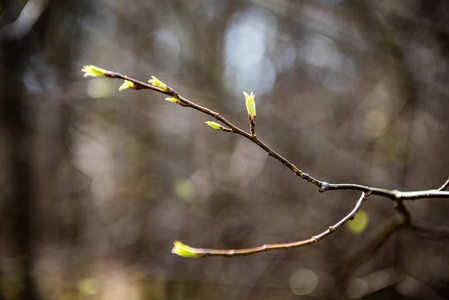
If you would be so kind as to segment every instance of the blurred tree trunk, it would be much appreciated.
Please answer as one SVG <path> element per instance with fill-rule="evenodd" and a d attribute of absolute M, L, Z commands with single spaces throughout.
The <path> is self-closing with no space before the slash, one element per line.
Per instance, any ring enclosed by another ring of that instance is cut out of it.
<path fill-rule="evenodd" d="M 31 126 L 27 106 L 27 100 L 24 96 L 24 88 L 22 79 L 25 67 L 25 63 L 29 57 L 29 53 L 20 46 L 18 40 L 11 40 L 2 44 L 2 59 L 4 63 L 0 72 L 2 87 L 1 113 L 0 124 L 5 147 L 6 157 L 2 170 L 6 175 L 8 182 L 8 188 L 2 205 L 4 213 L 1 229 L 12 244 L 13 253 L 18 259 L 22 272 L 21 294 L 20 299 L 36 299 L 31 271 L 33 262 L 32 212 L 33 202 L 32 182 L 33 165 L 33 142 L 31 136 Z"/>
<path fill-rule="evenodd" d="M 7 250 L 6 257 L 11 258 L 18 270 L 14 287 L 7 286 L 9 292 L 18 299 L 38 299 L 32 274 L 34 259 L 34 244 L 33 207 L 35 203 L 33 188 L 33 147 L 32 120 L 30 112 L 30 105 L 23 79 L 30 56 L 34 54 L 33 39 L 33 31 L 24 32 L 24 35 L 20 36 L 18 22 L 3 25 L 0 38 L 1 48 L 0 54 L 2 63 L 0 67 L 1 100 L 0 105 L 0 130 L 4 154 L 2 165 L 2 172 L 5 182 L 1 206 L 2 215 L 0 226 L 1 235 L 5 239 L 2 243 Z M 15 1 L 2 1 L 3 16 L 15 20 L 19 12 Z M 6 296 L 0 294 L 0 299 Z"/>

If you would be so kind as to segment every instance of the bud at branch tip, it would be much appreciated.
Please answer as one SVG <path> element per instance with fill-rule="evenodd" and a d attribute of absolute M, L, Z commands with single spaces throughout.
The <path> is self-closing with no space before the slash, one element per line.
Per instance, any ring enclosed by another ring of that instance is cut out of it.
<path fill-rule="evenodd" d="M 249 120 L 255 122 L 256 112 L 255 102 L 254 99 L 255 96 L 252 91 L 250 95 L 249 95 L 245 92 L 242 93 L 244 94 L 246 101 L 246 105 L 248 113 Z"/>
<path fill-rule="evenodd" d="M 172 253 L 176 254 L 183 257 L 188 257 L 199 258 L 204 256 L 204 254 L 199 252 L 195 249 L 187 245 L 186 245 L 179 241 L 175 241 L 174 243 L 174 247 L 172 249 Z"/>
<path fill-rule="evenodd" d="M 109 71 L 93 66 L 94 65 L 84 65 L 82 70 L 80 71 L 85 72 L 84 77 L 89 77 L 87 76 L 96 77 L 102 77 L 106 76 L 105 73 Z"/>

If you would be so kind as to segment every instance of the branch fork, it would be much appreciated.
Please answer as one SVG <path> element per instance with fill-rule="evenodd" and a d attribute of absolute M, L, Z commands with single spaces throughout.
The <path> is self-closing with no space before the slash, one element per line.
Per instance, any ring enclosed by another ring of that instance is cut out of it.
<path fill-rule="evenodd" d="M 263 142 L 257 138 L 255 130 L 256 120 L 256 110 L 253 93 L 248 94 L 244 92 L 250 127 L 249 133 L 234 125 L 218 113 L 197 104 L 181 96 L 172 88 L 153 76 L 147 83 L 135 79 L 119 73 L 102 69 L 88 64 L 82 69 L 84 76 L 116 78 L 125 80 L 119 90 L 130 89 L 140 90 L 148 89 L 170 96 L 164 100 L 194 109 L 210 116 L 223 124 L 211 121 L 205 123 L 216 130 L 235 133 L 248 139 L 260 147 L 269 155 L 284 165 L 302 179 L 318 187 L 320 192 L 324 192 L 336 190 L 353 190 L 362 192 L 352 211 L 345 215 L 341 220 L 324 231 L 308 239 L 289 243 L 271 244 L 265 244 L 257 247 L 242 249 L 221 249 L 193 248 L 175 240 L 172 252 L 183 257 L 192 257 L 221 256 L 229 257 L 247 255 L 274 250 L 286 250 L 315 244 L 336 231 L 349 221 L 353 219 L 369 196 L 375 195 L 391 199 L 395 205 L 395 209 L 403 216 L 403 224 L 410 224 L 413 216 L 406 206 L 405 201 L 435 198 L 449 199 L 449 194 L 447 190 L 449 186 L 449 179 L 437 189 L 418 191 L 405 191 L 391 190 L 350 183 L 334 184 L 322 181 L 297 168 L 296 166 Z"/>

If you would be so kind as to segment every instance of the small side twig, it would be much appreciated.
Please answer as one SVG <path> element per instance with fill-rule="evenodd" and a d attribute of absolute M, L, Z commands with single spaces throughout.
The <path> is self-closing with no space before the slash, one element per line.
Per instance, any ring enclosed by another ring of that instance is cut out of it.
<path fill-rule="evenodd" d="M 438 191 L 442 191 L 446 190 L 449 186 L 449 177 L 444 184 L 440 187 L 439 186 Z"/>
<path fill-rule="evenodd" d="M 240 135 L 250 140 L 266 151 L 268 155 L 279 161 L 293 171 L 296 175 L 320 188 L 327 184 L 313 177 L 307 173 L 302 171 L 292 163 L 257 138 L 255 134 L 255 111 L 253 120 L 250 119 L 250 128 L 254 131 L 250 134 L 241 129 L 223 117 L 218 113 L 207 108 L 199 105 L 178 94 L 173 88 L 167 86 L 165 90 L 162 89 L 119 73 L 110 71 L 105 71 L 104 76 L 111 78 L 116 78 L 126 80 L 131 82 L 140 89 L 148 89 L 165 94 L 179 100 L 180 104 L 184 107 L 188 107 L 194 109 L 210 116 L 221 122 L 233 131 L 232 132 Z"/>
<path fill-rule="evenodd" d="M 308 239 L 289 243 L 271 244 L 267 244 L 257 247 L 242 249 L 219 249 L 195 248 L 182 244 L 179 242 L 175 242 L 175 246 L 173 252 L 177 254 L 187 251 L 190 257 L 220 256 L 229 257 L 246 255 L 275 250 L 287 250 L 315 244 L 327 237 L 340 228 L 350 220 L 352 220 L 361 207 L 364 202 L 369 196 L 369 194 L 363 192 L 352 211 L 338 222 L 321 233 Z"/>

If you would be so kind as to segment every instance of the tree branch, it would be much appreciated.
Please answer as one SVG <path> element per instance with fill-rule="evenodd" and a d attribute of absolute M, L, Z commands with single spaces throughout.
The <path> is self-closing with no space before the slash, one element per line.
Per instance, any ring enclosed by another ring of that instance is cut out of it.
<path fill-rule="evenodd" d="M 178 94 L 175 90 L 154 77 L 150 81 L 151 85 L 121 74 L 105 70 L 92 66 L 84 66 L 83 72 L 86 72 L 85 76 L 97 77 L 102 76 L 126 80 L 119 90 L 130 88 L 138 90 L 147 89 L 159 92 L 171 96 L 165 99 L 185 107 L 189 107 L 212 117 L 224 124 L 226 128 L 215 122 L 206 122 L 210 126 L 221 131 L 236 133 L 251 141 L 264 150 L 267 154 L 283 164 L 302 179 L 317 186 L 320 192 L 336 190 L 354 190 L 362 192 L 362 194 L 351 212 L 334 225 L 330 227 L 325 231 L 308 239 L 296 242 L 276 244 L 268 244 L 257 247 L 242 249 L 218 249 L 196 248 L 185 245 L 178 241 L 176 242 L 172 252 L 186 257 L 224 256 L 228 257 L 253 254 L 267 251 L 284 249 L 286 250 L 314 244 L 320 241 L 354 218 L 365 200 L 371 195 L 376 195 L 388 198 L 395 202 L 395 208 L 403 217 L 402 222 L 395 223 L 390 230 L 383 234 L 377 239 L 383 242 L 391 233 L 404 224 L 411 224 L 412 216 L 404 201 L 432 198 L 449 198 L 449 192 L 445 191 L 449 185 L 449 179 L 440 187 L 436 189 L 417 191 L 407 191 L 391 190 L 355 184 L 332 184 L 318 179 L 301 170 L 258 138 L 255 132 L 255 122 L 256 118 L 254 96 L 244 93 L 247 103 L 248 114 L 250 125 L 250 133 L 239 128 L 216 112 L 195 103 Z"/>
<path fill-rule="evenodd" d="M 393 200 L 415 200 L 427 198 L 449 198 L 449 192 L 445 192 L 440 188 L 435 190 L 413 191 L 407 191 L 391 190 L 379 188 L 372 187 L 356 184 L 324 184 L 320 191 L 322 192 L 326 191 L 335 190 L 356 190 L 373 193 L 373 195 L 377 195 L 389 198 Z"/>
<path fill-rule="evenodd" d="M 331 234 L 336 231 L 349 221 L 353 219 L 356 214 L 360 209 L 363 203 L 370 195 L 363 192 L 358 200 L 353 210 L 338 222 L 321 233 L 308 239 L 289 243 L 271 244 L 267 244 L 257 247 L 242 249 L 219 249 L 195 248 L 182 244 L 179 242 L 175 242 L 175 246 L 172 252 L 179 254 L 183 257 L 186 251 L 190 257 L 222 256 L 228 257 L 249 255 L 274 250 L 287 250 L 315 244 L 327 237 Z"/>
<path fill-rule="evenodd" d="M 433 198 L 449 198 L 449 192 L 444 191 L 449 185 L 449 178 L 439 189 L 418 191 L 407 191 L 391 190 L 355 184 L 332 184 L 318 179 L 301 170 L 296 166 L 263 142 L 254 135 L 250 134 L 236 126 L 218 113 L 207 108 L 199 105 L 178 94 L 173 88 L 167 86 L 166 90 L 157 87 L 116 72 L 106 71 L 103 76 L 114 78 L 118 78 L 132 82 L 137 87 L 134 89 L 148 89 L 168 95 L 180 101 L 177 103 L 185 107 L 189 107 L 196 110 L 211 116 L 224 124 L 231 129 L 232 132 L 241 135 L 254 143 L 264 150 L 270 156 L 282 163 L 298 176 L 302 179 L 317 186 L 320 192 L 324 192 L 334 190 L 355 190 L 392 199 L 393 200 L 413 200 Z"/>

